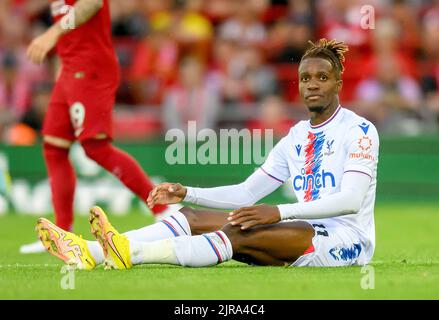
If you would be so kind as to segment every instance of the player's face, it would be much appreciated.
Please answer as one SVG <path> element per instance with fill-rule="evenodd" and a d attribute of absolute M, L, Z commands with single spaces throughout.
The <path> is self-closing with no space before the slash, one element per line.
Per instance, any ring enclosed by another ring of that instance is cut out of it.
<path fill-rule="evenodd" d="M 332 105 L 338 105 L 338 93 L 341 88 L 342 81 L 336 77 L 336 73 L 331 63 L 327 60 L 323 58 L 306 58 L 299 66 L 299 90 L 301 98 L 304 103 L 310 111 L 320 113 L 328 107 Z"/>

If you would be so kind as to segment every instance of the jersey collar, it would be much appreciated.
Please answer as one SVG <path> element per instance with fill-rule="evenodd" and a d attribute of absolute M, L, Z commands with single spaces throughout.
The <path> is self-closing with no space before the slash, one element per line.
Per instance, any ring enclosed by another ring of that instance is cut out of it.
<path fill-rule="evenodd" d="M 321 129 L 325 129 L 331 124 L 337 122 L 337 119 L 341 117 L 341 109 L 342 109 L 341 105 L 338 105 L 337 109 L 334 111 L 335 112 L 331 115 L 332 116 L 322 123 L 318 125 L 311 125 L 311 121 L 309 119 L 309 124 L 311 128 L 311 129 L 316 130 Z"/>

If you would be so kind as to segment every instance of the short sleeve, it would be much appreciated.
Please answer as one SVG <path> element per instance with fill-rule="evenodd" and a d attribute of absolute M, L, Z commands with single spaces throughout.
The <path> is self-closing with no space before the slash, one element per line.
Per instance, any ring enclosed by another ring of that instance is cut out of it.
<path fill-rule="evenodd" d="M 375 175 L 378 161 L 379 147 L 379 137 L 376 128 L 369 122 L 365 121 L 350 129 L 346 143 L 347 151 L 347 158 L 344 167 L 344 172 L 359 172 L 367 174 L 372 178 Z"/>
<path fill-rule="evenodd" d="M 262 166 L 261 165 L 261 170 L 274 179 L 282 183 L 284 183 L 290 176 L 289 166 L 288 165 L 287 154 L 289 143 L 289 135 L 280 140 L 270 152 L 266 160 Z"/>

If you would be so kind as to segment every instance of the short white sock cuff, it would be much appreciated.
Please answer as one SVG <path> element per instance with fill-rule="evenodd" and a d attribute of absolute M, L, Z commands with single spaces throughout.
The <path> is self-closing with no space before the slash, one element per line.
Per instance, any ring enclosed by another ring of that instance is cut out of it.
<path fill-rule="evenodd" d="M 105 258 L 104 255 L 103 249 L 102 248 L 97 241 L 86 241 L 87 246 L 89 250 L 97 265 L 103 263 Z"/>
<path fill-rule="evenodd" d="M 169 229 L 174 235 L 175 237 L 182 236 L 189 236 L 193 235 L 191 233 L 190 226 L 187 220 L 185 215 L 179 211 L 176 212 L 170 216 L 161 220 L 160 222 L 166 225 Z"/>

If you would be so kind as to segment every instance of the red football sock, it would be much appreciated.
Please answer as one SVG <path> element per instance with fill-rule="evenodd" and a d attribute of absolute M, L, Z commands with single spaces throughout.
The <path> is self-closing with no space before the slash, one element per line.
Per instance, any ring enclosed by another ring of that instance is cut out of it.
<path fill-rule="evenodd" d="M 149 192 L 155 187 L 137 162 L 128 154 L 112 146 L 108 139 L 103 140 L 89 139 L 81 142 L 84 150 L 87 156 L 95 161 L 104 168 L 115 176 L 127 187 L 143 201 L 146 202 Z M 162 212 L 168 207 L 165 205 L 156 205 L 152 210 L 155 215 Z"/>
<path fill-rule="evenodd" d="M 61 148 L 45 143 L 43 144 L 43 152 L 45 160 L 52 194 L 52 201 L 54 209 L 56 225 L 68 231 L 72 230 L 73 218 L 73 209 L 74 195 L 76 180 L 74 169 L 69 159 L 69 149 Z"/>

